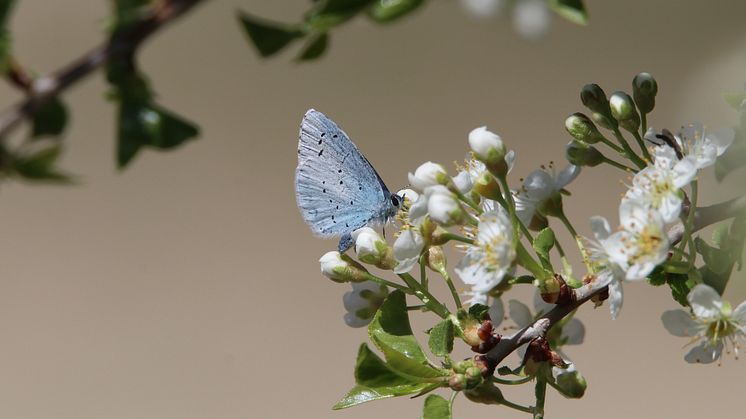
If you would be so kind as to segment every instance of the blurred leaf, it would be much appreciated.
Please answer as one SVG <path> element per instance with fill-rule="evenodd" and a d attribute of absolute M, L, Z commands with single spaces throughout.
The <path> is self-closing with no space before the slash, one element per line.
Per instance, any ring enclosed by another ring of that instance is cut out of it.
<path fill-rule="evenodd" d="M 328 33 L 324 32 L 313 37 L 306 45 L 304 49 L 298 59 L 300 61 L 305 61 L 314 60 L 322 56 L 328 47 L 329 39 Z"/>
<path fill-rule="evenodd" d="M 54 98 L 38 109 L 34 114 L 32 125 L 32 137 L 37 138 L 45 136 L 58 136 L 62 134 L 66 125 L 68 117 L 68 112 L 66 107 L 58 98 Z"/>
<path fill-rule="evenodd" d="M 587 25 L 589 21 L 587 11 L 582 0 L 548 0 L 549 5 L 557 14 L 570 21 L 576 24 L 583 25 Z"/>
<path fill-rule="evenodd" d="M 7 69 L 9 56 L 11 49 L 11 38 L 8 27 L 10 15 L 16 2 L 15 0 L 0 0 L 0 71 L 5 72 Z"/>
<path fill-rule="evenodd" d="M 58 170 L 54 165 L 61 154 L 62 148 L 60 144 L 55 144 L 41 150 L 26 156 L 15 158 L 12 163 L 13 171 L 19 176 L 27 180 L 34 181 L 58 183 L 67 183 L 71 182 L 71 178 L 66 174 Z"/>
<path fill-rule="evenodd" d="M 284 48 L 296 39 L 303 37 L 305 34 L 301 29 L 295 26 L 280 23 L 272 22 L 256 17 L 250 15 L 244 12 L 239 12 L 239 19 L 246 33 L 262 57 L 268 57 L 275 54 Z"/>
<path fill-rule="evenodd" d="M 471 306 L 468 311 L 469 315 L 473 318 L 481 322 L 483 320 L 488 319 L 489 306 L 477 303 Z"/>
<path fill-rule="evenodd" d="M 399 396 L 419 393 L 434 386 L 430 383 L 420 383 L 411 381 L 395 373 L 376 355 L 370 350 L 366 344 L 361 344 L 358 354 L 355 369 L 355 380 L 357 385 L 344 396 L 332 409 L 336 410 L 346 408 L 369 401 Z"/>
<path fill-rule="evenodd" d="M 368 10 L 368 15 L 372 20 L 383 23 L 387 23 L 393 21 L 406 15 L 420 7 L 424 2 L 424 0 L 376 0 Z"/>
<path fill-rule="evenodd" d="M 434 355 L 442 357 L 451 353 L 453 349 L 454 335 L 454 326 L 450 319 L 444 319 L 434 327 L 430 332 L 428 343 L 430 349 Z"/>
<path fill-rule="evenodd" d="M 158 149 L 171 149 L 197 136 L 199 132 L 198 127 L 190 122 L 154 104 L 131 101 L 127 101 L 120 104 L 117 162 L 120 168 L 125 167 L 143 146 L 147 146 Z"/>
<path fill-rule="evenodd" d="M 438 395 L 430 395 L 425 399 L 423 411 L 422 419 L 451 419 L 452 415 L 450 402 Z"/>
<path fill-rule="evenodd" d="M 734 143 L 727 149 L 725 153 L 716 160 L 715 165 L 715 177 L 720 182 L 733 172 L 746 166 L 746 138 L 742 129 L 737 129 Z"/>
<path fill-rule="evenodd" d="M 352 18 L 375 0 L 323 0 L 318 2 L 316 7 L 307 14 L 305 20 L 306 24 L 315 31 L 324 32 Z"/>
<path fill-rule="evenodd" d="M 746 108 L 746 93 L 742 92 L 738 93 L 728 93 L 724 94 L 724 98 L 727 104 L 734 108 L 736 110 L 741 111 Z"/>
<path fill-rule="evenodd" d="M 695 240 L 695 245 L 698 253 L 701 254 L 705 263 L 711 271 L 717 274 L 722 274 L 729 270 L 730 258 L 729 254 L 715 247 L 711 246 L 698 236 Z"/>

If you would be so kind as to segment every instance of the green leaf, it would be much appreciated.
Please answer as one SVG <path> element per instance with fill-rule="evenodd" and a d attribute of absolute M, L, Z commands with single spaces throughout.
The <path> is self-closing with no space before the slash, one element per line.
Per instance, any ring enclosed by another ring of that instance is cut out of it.
<path fill-rule="evenodd" d="M 58 98 L 55 98 L 43 105 L 35 112 L 32 123 L 32 130 L 31 137 L 36 138 L 47 136 L 58 136 L 62 134 L 66 125 L 68 117 L 68 113 L 66 107 Z"/>
<path fill-rule="evenodd" d="M 344 396 L 333 408 L 335 410 L 349 407 L 369 401 L 419 393 L 434 386 L 430 383 L 421 383 L 412 381 L 397 374 L 393 371 L 376 355 L 370 350 L 366 344 L 361 344 L 358 354 L 355 369 L 355 378 L 357 385 Z"/>
<path fill-rule="evenodd" d="M 742 131 L 737 130 L 737 134 L 733 144 L 727 149 L 725 153 L 716 160 L 714 168 L 716 180 L 720 182 L 732 173 L 746 166 L 746 140 Z"/>
<path fill-rule="evenodd" d="M 724 98 L 727 104 L 736 110 L 741 111 L 745 108 L 746 100 L 746 93 L 740 92 L 742 93 L 728 93 L 724 94 Z"/>
<path fill-rule="evenodd" d="M 451 419 L 452 415 L 450 402 L 442 397 L 434 394 L 428 396 L 425 400 L 424 405 L 422 419 Z"/>
<path fill-rule="evenodd" d="M 408 14 L 422 6 L 425 0 L 376 0 L 368 10 L 368 16 L 373 20 L 382 23 L 387 23 L 400 18 Z"/>
<path fill-rule="evenodd" d="M 550 260 L 549 253 L 555 243 L 555 236 L 553 230 L 548 227 L 540 231 L 535 237 L 533 243 L 533 247 L 540 258 L 544 268 L 551 269 L 552 267 Z"/>
<path fill-rule="evenodd" d="M 427 362 L 426 356 L 420 347 L 414 336 L 410 325 L 406 303 L 405 294 L 398 290 L 391 292 L 375 315 L 368 328 L 368 332 L 371 339 L 375 339 L 383 345 L 403 354 L 409 358 L 425 363 Z"/>
<path fill-rule="evenodd" d="M 0 71 L 4 72 L 8 66 L 8 59 L 10 55 L 11 47 L 11 37 L 8 28 L 9 19 L 16 2 L 15 0 L 0 0 Z"/>
<path fill-rule="evenodd" d="M 321 0 L 311 12 L 307 14 L 305 21 L 310 29 L 320 32 L 324 32 L 352 18 L 376 0 Z"/>
<path fill-rule="evenodd" d="M 688 307 L 688 303 L 687 296 L 691 290 L 696 284 L 685 275 L 667 274 L 667 282 L 671 290 L 672 296 L 677 302 L 683 306 Z"/>
<path fill-rule="evenodd" d="M 451 320 L 445 319 L 436 325 L 430 332 L 428 343 L 430 349 L 434 355 L 442 357 L 451 353 L 453 349 L 454 335 L 454 326 Z"/>
<path fill-rule="evenodd" d="M 61 183 L 67 183 L 71 182 L 71 178 L 66 174 L 58 170 L 55 165 L 62 151 L 62 146 L 58 143 L 26 156 L 15 158 L 12 162 L 13 171 L 19 176 L 30 181 Z"/>
<path fill-rule="evenodd" d="M 468 312 L 469 316 L 481 322 L 482 321 L 488 319 L 489 307 L 483 304 L 477 304 L 470 306 Z M 498 321 L 500 320 L 495 320 Z"/>
<path fill-rule="evenodd" d="M 117 161 L 120 168 L 125 167 L 134 157 L 143 146 L 159 149 L 171 149 L 197 136 L 199 132 L 198 126 L 154 104 L 131 101 L 126 101 L 120 104 L 119 121 L 118 150 Z"/>
<path fill-rule="evenodd" d="M 262 57 L 268 57 L 275 54 L 284 48 L 296 39 L 303 37 L 305 33 L 297 27 L 280 23 L 272 22 L 252 16 L 241 11 L 238 16 L 243 28 L 257 50 Z"/>
<path fill-rule="evenodd" d="M 377 312 L 368 328 L 369 335 L 372 341 L 383 353 L 390 367 L 399 373 L 405 375 L 410 378 L 424 380 L 442 376 L 444 372 L 433 367 L 429 363 L 424 353 L 413 335 L 409 321 L 405 295 L 397 289 L 389 295 Z"/>
<path fill-rule="evenodd" d="M 329 35 L 325 32 L 315 36 L 312 40 L 308 42 L 298 59 L 300 61 L 305 61 L 314 60 L 318 58 L 324 54 L 328 47 L 329 39 Z"/>
<path fill-rule="evenodd" d="M 717 248 L 711 246 L 698 236 L 695 240 L 695 246 L 698 253 L 702 255 L 704 261 L 710 271 L 717 274 L 722 274 L 730 270 L 731 261 L 728 252 L 724 252 Z"/>
<path fill-rule="evenodd" d="M 560 16 L 576 24 L 583 25 L 588 25 L 589 20 L 587 12 L 582 0 L 548 0 L 548 5 Z"/>

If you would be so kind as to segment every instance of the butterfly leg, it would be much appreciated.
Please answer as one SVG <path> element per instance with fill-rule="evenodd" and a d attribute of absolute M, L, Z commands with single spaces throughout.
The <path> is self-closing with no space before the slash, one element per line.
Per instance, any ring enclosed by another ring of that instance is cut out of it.
<path fill-rule="evenodd" d="M 349 248 L 353 246 L 354 242 L 354 241 L 350 233 L 346 233 L 341 236 L 338 246 L 338 250 L 341 254 L 342 253 L 346 252 Z"/>

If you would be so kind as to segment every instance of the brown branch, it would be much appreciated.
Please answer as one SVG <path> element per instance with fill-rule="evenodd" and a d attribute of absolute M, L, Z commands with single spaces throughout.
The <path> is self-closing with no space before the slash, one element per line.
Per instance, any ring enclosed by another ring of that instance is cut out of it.
<path fill-rule="evenodd" d="M 0 114 L 0 139 L 4 138 L 26 119 L 30 119 L 40 107 L 74 84 L 92 73 L 110 60 L 131 55 L 151 35 L 171 21 L 187 12 L 203 0 L 165 0 L 158 3 L 141 19 L 128 27 L 116 32 L 108 41 L 92 50 L 53 73 L 35 80 L 30 86 L 27 98 Z"/>

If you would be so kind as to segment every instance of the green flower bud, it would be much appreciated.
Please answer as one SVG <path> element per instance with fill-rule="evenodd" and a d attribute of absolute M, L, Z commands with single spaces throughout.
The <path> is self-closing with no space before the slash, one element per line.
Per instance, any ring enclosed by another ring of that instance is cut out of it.
<path fill-rule="evenodd" d="M 566 159 L 572 164 L 579 166 L 585 166 L 594 167 L 604 162 L 604 156 L 596 148 L 577 141 L 572 141 L 566 145 L 565 151 Z"/>
<path fill-rule="evenodd" d="M 500 187 L 495 177 L 489 172 L 485 171 L 477 178 L 473 185 L 473 190 L 478 193 L 482 196 L 489 199 L 496 200 L 502 198 Z"/>
<path fill-rule="evenodd" d="M 632 83 L 634 100 L 639 110 L 644 114 L 650 113 L 655 108 L 655 98 L 658 89 L 657 82 L 650 73 L 642 72 L 635 76 Z"/>
<path fill-rule="evenodd" d="M 425 256 L 425 260 L 428 267 L 435 272 L 441 273 L 442 272 L 446 272 L 446 258 L 442 247 L 438 246 L 429 247 Z"/>
<path fill-rule="evenodd" d="M 610 107 L 612 115 L 619 123 L 623 128 L 631 132 L 635 132 L 639 129 L 640 123 L 640 116 L 636 109 L 635 104 L 631 97 L 623 92 L 620 91 L 613 93 L 609 100 Z"/>
<path fill-rule="evenodd" d="M 464 394 L 470 401 L 481 404 L 494 405 L 500 404 L 504 399 L 504 397 L 499 389 L 495 385 L 490 382 L 485 381 L 476 388 L 465 391 Z"/>
<path fill-rule="evenodd" d="M 467 384 L 467 378 L 462 374 L 454 374 L 448 379 L 448 384 L 451 389 L 455 391 L 461 391 L 465 389 Z"/>
<path fill-rule="evenodd" d="M 582 113 L 577 112 L 571 115 L 565 120 L 565 128 L 570 135 L 577 140 L 589 144 L 593 144 L 599 142 L 603 137 L 591 119 Z"/>
<path fill-rule="evenodd" d="M 597 124 L 602 127 L 610 130 L 614 130 L 618 125 L 616 120 L 610 116 L 606 116 L 596 112 L 593 112 L 591 115 L 592 120 Z"/>
<path fill-rule="evenodd" d="M 554 367 L 552 371 L 555 381 L 557 390 L 564 396 L 570 398 L 581 398 L 584 394 L 587 387 L 587 383 L 583 376 L 576 370 L 573 364 L 569 364 L 567 368 L 563 369 L 559 367 Z"/>

